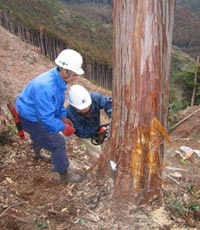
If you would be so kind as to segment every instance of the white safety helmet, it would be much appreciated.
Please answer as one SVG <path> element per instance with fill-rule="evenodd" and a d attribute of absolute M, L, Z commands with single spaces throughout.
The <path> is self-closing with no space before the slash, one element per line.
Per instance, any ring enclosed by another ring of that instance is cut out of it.
<path fill-rule="evenodd" d="M 90 106 L 92 102 L 91 97 L 89 93 L 83 86 L 77 84 L 72 86 L 71 87 L 68 94 L 68 98 L 69 104 L 70 104 L 74 107 L 79 110 L 82 110 Z"/>
<path fill-rule="evenodd" d="M 65 69 L 70 70 L 75 73 L 79 75 L 80 75 L 84 74 L 84 70 L 82 69 L 83 59 L 81 55 L 76 51 L 71 49 L 66 49 L 62 51 L 61 52 L 57 57 L 55 60 L 55 63 L 60 67 Z"/>

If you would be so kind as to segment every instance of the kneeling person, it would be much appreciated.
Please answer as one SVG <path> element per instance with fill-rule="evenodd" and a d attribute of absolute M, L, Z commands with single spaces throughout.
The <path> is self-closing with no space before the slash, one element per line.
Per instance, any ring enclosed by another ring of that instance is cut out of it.
<path fill-rule="evenodd" d="M 70 88 L 68 96 L 69 104 L 66 109 L 67 113 L 67 117 L 72 121 L 75 129 L 75 133 L 85 144 L 89 154 L 93 161 L 97 161 L 101 153 L 101 145 L 94 145 L 90 142 L 93 135 L 97 130 L 100 125 L 100 112 L 102 108 L 110 119 L 112 115 L 112 98 L 103 95 L 99 93 L 93 92 L 88 92 L 83 86 L 79 85 L 74 85 Z"/>

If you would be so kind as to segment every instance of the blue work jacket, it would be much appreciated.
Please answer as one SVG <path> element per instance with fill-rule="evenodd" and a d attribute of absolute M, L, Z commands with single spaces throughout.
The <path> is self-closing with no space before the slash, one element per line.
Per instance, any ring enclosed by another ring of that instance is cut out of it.
<path fill-rule="evenodd" d="M 105 111 L 109 118 L 111 118 L 112 114 L 112 98 L 101 95 L 103 94 L 93 92 L 89 92 L 91 96 L 92 102 L 90 109 L 91 114 L 91 118 L 87 118 L 82 115 L 80 115 L 74 107 L 70 105 L 68 105 L 66 109 L 67 113 L 67 118 L 69 118 L 73 123 L 75 130 L 75 134 L 80 138 L 91 138 L 93 134 L 97 131 L 97 129 L 100 125 L 100 110 L 102 109 Z"/>
<path fill-rule="evenodd" d="M 23 90 L 17 97 L 16 102 L 16 108 L 19 114 L 24 118 L 30 121 L 34 122 L 38 122 L 42 123 L 50 134 L 63 130 L 65 126 L 61 119 L 66 116 L 66 110 L 64 107 L 65 96 L 66 84 L 59 74 L 57 67 L 55 67 L 37 77 L 30 82 L 28 84 Z"/>

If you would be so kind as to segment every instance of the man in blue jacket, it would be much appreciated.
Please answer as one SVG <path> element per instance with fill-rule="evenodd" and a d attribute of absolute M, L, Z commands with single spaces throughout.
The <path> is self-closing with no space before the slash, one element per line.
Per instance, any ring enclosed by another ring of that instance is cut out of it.
<path fill-rule="evenodd" d="M 23 129 L 28 133 L 29 133 L 32 141 L 32 146 L 35 153 L 35 158 L 42 158 L 41 149 L 43 148 L 47 150 L 51 153 L 51 158 L 53 169 L 54 171 L 59 173 L 61 183 L 69 183 L 67 182 L 77 183 L 83 181 L 83 175 L 74 172 L 69 165 L 69 161 L 66 152 L 66 144 L 64 138 L 59 132 L 62 132 L 65 136 L 69 136 L 73 134 L 75 130 L 70 120 L 66 118 L 66 109 L 64 108 L 65 96 L 65 92 L 67 88 L 67 84 L 71 84 L 80 75 L 84 74 L 82 67 L 83 60 L 81 55 L 74 50 L 66 49 L 61 52 L 55 60 L 57 66 L 44 73 L 41 74 L 31 81 L 27 85 L 17 97 L 16 102 L 16 108 L 20 117 Z"/>
<path fill-rule="evenodd" d="M 79 85 L 73 85 L 70 89 L 68 94 L 68 98 L 69 104 L 66 109 L 67 113 L 67 117 L 71 120 L 75 129 L 75 133 L 85 144 L 89 154 L 93 161 L 97 161 L 101 153 L 101 145 L 93 145 L 91 142 L 91 138 L 97 130 L 100 125 L 100 113 L 102 108 L 110 119 L 112 115 L 112 98 L 104 96 L 102 94 L 94 92 L 88 92 L 83 86 Z"/>

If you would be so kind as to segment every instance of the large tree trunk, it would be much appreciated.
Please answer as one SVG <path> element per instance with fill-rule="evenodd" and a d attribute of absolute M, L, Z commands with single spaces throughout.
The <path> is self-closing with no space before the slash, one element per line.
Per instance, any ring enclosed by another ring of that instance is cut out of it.
<path fill-rule="evenodd" d="M 113 103 L 112 134 L 109 144 L 109 158 L 117 163 L 117 172 L 114 190 L 114 196 L 119 201 L 130 201 L 136 204 L 143 203 L 154 199 L 161 203 L 162 171 L 162 151 L 163 139 L 167 137 L 164 127 L 166 128 L 167 122 L 169 95 L 169 86 L 171 55 L 172 33 L 174 17 L 175 0 L 132 0 L 120 1 L 116 0 L 114 3 L 114 60 Z"/>

